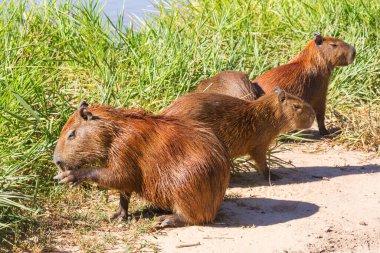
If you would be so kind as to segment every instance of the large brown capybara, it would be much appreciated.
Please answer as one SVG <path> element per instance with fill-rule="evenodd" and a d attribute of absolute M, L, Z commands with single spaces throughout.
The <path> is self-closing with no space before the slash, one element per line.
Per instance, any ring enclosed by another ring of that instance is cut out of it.
<path fill-rule="evenodd" d="M 307 103 L 297 97 L 287 93 L 277 87 L 273 92 L 265 95 L 256 100 L 251 101 L 239 99 L 231 96 L 214 93 L 191 93 L 179 98 L 171 105 L 163 111 L 162 115 L 173 116 L 195 120 L 207 123 L 213 130 L 223 141 L 227 147 L 231 158 L 249 154 L 256 163 L 259 171 L 264 175 L 266 179 L 276 179 L 278 177 L 270 173 L 267 165 L 266 154 L 272 142 L 280 133 L 295 129 L 302 129 L 309 128 L 312 124 L 315 118 L 315 113 L 312 107 Z"/>
<path fill-rule="evenodd" d="M 303 99 L 307 102 L 311 104 L 315 111 L 320 134 L 323 135 L 329 134 L 324 122 L 326 106 L 326 100 L 329 80 L 334 68 L 338 66 L 346 66 L 353 62 L 356 53 L 355 48 L 343 41 L 332 37 L 325 37 L 315 33 L 314 37 L 298 55 L 286 64 L 279 66 L 268 71 L 251 81 L 249 85 L 246 73 L 235 71 L 234 76 L 225 71 L 220 73 L 213 78 L 203 81 L 196 90 L 196 92 L 213 92 L 225 94 L 245 99 L 249 99 L 251 97 L 260 96 L 262 92 L 271 92 L 277 86 L 286 91 Z M 212 85 L 208 82 L 213 79 Z M 223 80 L 223 82 L 217 82 L 217 80 Z M 253 96 L 249 92 L 255 92 Z"/>
<path fill-rule="evenodd" d="M 134 110 L 116 109 L 110 106 L 96 105 L 90 107 L 83 101 L 77 110 L 71 116 L 63 128 L 54 152 L 54 161 L 63 172 L 54 177 L 62 183 L 70 183 L 75 185 L 87 180 L 97 183 L 100 187 L 116 189 L 121 192 L 119 210 L 113 217 L 125 218 L 127 214 L 130 195 L 134 192 L 155 206 L 165 210 L 173 211 L 173 215 L 163 216 L 156 227 L 179 226 L 190 224 L 205 224 L 213 221 L 222 202 L 229 181 L 230 161 L 226 148 L 210 129 L 203 124 L 189 119 L 181 120 L 175 117 L 159 115 L 148 115 L 142 111 Z"/>

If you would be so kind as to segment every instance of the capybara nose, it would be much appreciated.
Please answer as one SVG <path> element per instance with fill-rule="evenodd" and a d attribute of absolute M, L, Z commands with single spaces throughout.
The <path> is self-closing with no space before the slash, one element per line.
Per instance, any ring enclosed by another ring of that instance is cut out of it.
<path fill-rule="evenodd" d="M 356 54 L 356 50 L 354 48 L 352 54 L 352 58 L 354 61 Z"/>

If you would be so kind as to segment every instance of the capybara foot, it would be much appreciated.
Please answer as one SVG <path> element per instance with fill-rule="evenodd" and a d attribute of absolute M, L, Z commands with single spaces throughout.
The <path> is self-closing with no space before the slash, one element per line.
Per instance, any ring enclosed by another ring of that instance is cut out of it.
<path fill-rule="evenodd" d="M 331 133 L 324 127 L 322 128 L 321 129 L 320 127 L 319 132 L 321 136 L 328 135 Z"/>
<path fill-rule="evenodd" d="M 128 216 L 128 211 L 123 208 L 120 205 L 118 209 L 114 214 L 112 214 L 110 218 L 112 219 L 110 220 L 127 220 Z"/>
<path fill-rule="evenodd" d="M 160 229 L 170 227 L 181 227 L 187 224 L 186 223 L 182 218 L 181 218 L 177 215 L 163 215 L 158 218 L 158 222 L 155 224 L 155 228 L 158 229 Z"/>
<path fill-rule="evenodd" d="M 332 128 L 328 130 L 326 130 L 326 131 L 323 135 L 320 131 L 320 135 L 325 137 L 330 138 L 334 137 L 340 134 L 341 132 L 341 128 L 337 127 L 333 127 L 335 128 Z"/>
<path fill-rule="evenodd" d="M 120 192 L 119 202 L 119 206 L 117 212 L 114 213 L 111 217 L 112 220 L 116 219 L 121 220 L 127 220 L 128 216 L 129 200 L 130 202 L 131 193 L 127 192 Z"/>

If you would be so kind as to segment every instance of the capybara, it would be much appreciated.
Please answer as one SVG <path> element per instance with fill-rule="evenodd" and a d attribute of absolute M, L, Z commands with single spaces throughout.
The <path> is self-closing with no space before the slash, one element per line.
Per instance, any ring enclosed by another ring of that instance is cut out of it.
<path fill-rule="evenodd" d="M 247 100 L 252 100 L 256 99 L 264 93 L 260 87 L 251 83 L 248 77 L 244 72 L 238 71 L 233 71 L 227 70 L 220 73 L 211 78 L 201 81 L 197 87 L 196 92 L 209 93 L 216 93 L 228 95 L 239 98 Z M 229 83 L 233 80 L 233 85 Z"/>
<path fill-rule="evenodd" d="M 329 80 L 334 67 L 350 65 L 353 61 L 356 53 L 355 48 L 343 41 L 332 37 L 324 37 L 319 34 L 315 34 L 313 38 L 299 54 L 288 63 L 269 70 L 255 79 L 249 84 L 246 76 L 244 72 L 236 73 L 232 77 L 229 73 L 221 72 L 216 80 L 225 80 L 219 83 L 214 82 L 207 90 L 211 92 L 221 93 L 245 99 L 249 99 L 252 90 L 261 90 L 248 87 L 251 86 L 256 87 L 258 86 L 265 92 L 271 92 L 276 85 L 288 92 L 301 98 L 312 105 L 315 111 L 320 134 L 323 135 L 329 134 L 325 126 L 324 122 L 326 106 L 326 100 Z M 204 89 L 204 84 L 199 86 L 196 91 L 201 93 Z"/>
<path fill-rule="evenodd" d="M 120 191 L 120 201 L 119 210 L 115 216 L 126 216 L 130 195 L 134 192 L 155 206 L 165 210 L 173 211 L 173 215 L 166 215 L 157 226 L 161 227 L 170 226 L 180 226 L 188 224 L 205 224 L 213 221 L 222 202 L 229 181 L 230 161 L 226 148 L 214 133 L 202 123 L 187 119 L 181 120 L 176 117 L 157 115 L 151 115 L 139 110 L 116 109 L 110 106 L 99 105 L 89 106 L 83 101 L 78 108 L 71 116 L 63 128 L 54 151 L 54 161 L 63 172 L 54 177 L 62 183 L 77 184 L 87 180 L 97 183 L 100 187 L 116 189 Z"/>
<path fill-rule="evenodd" d="M 266 154 L 272 142 L 280 133 L 295 129 L 300 129 L 309 128 L 312 124 L 315 118 L 315 113 L 310 105 L 297 97 L 287 93 L 277 87 L 273 92 L 265 95 L 256 100 L 251 101 L 239 99 L 231 96 L 214 93 L 191 93 L 179 98 L 171 105 L 163 111 L 163 115 L 172 116 L 195 120 L 207 123 L 225 144 L 228 149 L 229 155 L 233 158 L 248 154 L 256 162 L 258 170 L 262 173 L 266 179 L 275 179 L 278 177 L 269 172 L 266 159 Z"/>

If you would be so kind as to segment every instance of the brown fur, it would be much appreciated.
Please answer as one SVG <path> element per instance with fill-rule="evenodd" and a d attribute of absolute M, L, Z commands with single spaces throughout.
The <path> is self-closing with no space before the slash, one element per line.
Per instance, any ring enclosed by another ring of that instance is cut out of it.
<path fill-rule="evenodd" d="M 255 86 L 251 85 L 250 81 L 247 76 L 244 72 L 236 71 L 223 71 L 211 78 L 201 81 L 195 91 L 195 92 L 210 93 L 216 93 L 228 95 L 248 100 L 253 100 L 258 98 L 261 93 Z M 233 80 L 234 85 L 230 85 L 230 80 Z"/>
<path fill-rule="evenodd" d="M 267 179 L 269 176 L 269 171 L 266 161 L 266 154 L 272 141 L 281 133 L 294 129 L 301 129 L 310 127 L 315 117 L 315 113 L 309 104 L 296 97 L 279 90 L 278 92 L 274 92 L 263 96 L 257 100 L 251 101 L 244 100 L 225 95 L 214 93 L 194 93 L 181 97 L 166 109 L 163 113 L 164 115 L 175 116 L 183 118 L 196 120 L 207 123 L 224 142 L 232 159 L 243 155 L 250 154 L 252 159 L 258 164 L 258 170 L 262 172 Z"/>
<path fill-rule="evenodd" d="M 95 182 L 102 187 L 116 189 L 121 192 L 120 208 L 127 211 L 130 194 L 134 192 L 159 208 L 174 211 L 176 220 L 186 224 L 202 224 L 212 222 L 222 202 L 229 180 L 230 161 L 226 149 L 216 136 L 210 130 L 200 123 L 190 120 L 180 120 L 174 117 L 157 115 L 149 115 L 141 111 L 118 109 L 108 106 L 97 105 L 89 107 L 83 105 L 71 116 L 63 128 L 54 153 L 55 163 L 64 171 L 55 178 L 60 179 L 62 183 L 77 183 L 87 180 Z"/>
<path fill-rule="evenodd" d="M 278 86 L 286 91 L 303 99 L 310 104 L 315 109 L 319 130 L 321 134 L 328 134 L 324 121 L 326 105 L 326 101 L 329 79 L 334 68 L 338 66 L 345 66 L 351 64 L 355 57 L 355 49 L 350 45 L 341 40 L 331 37 L 324 37 L 317 34 L 297 56 L 288 63 L 272 69 L 253 80 L 249 85 L 247 78 L 242 71 L 234 77 L 223 72 L 221 72 L 216 80 L 224 79 L 224 82 L 215 83 L 207 91 L 226 94 L 241 98 L 249 98 L 250 86 L 262 87 L 262 91 L 266 93 L 272 91 L 275 86 Z M 199 92 L 203 89 L 202 86 L 196 90 Z"/>

